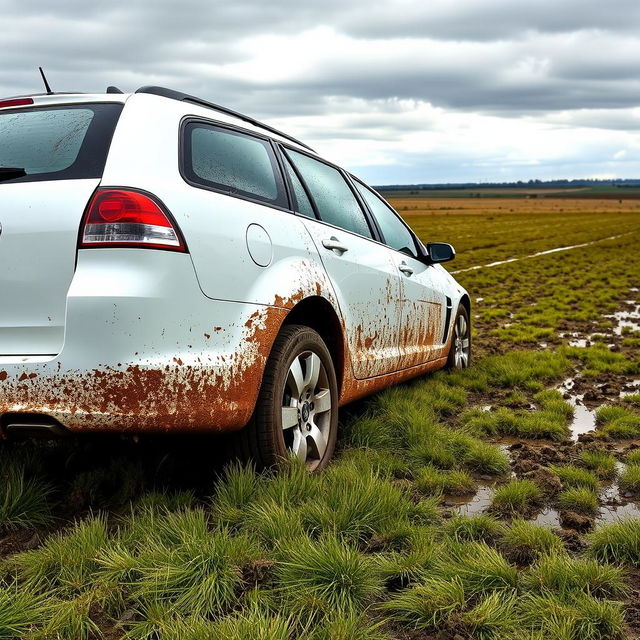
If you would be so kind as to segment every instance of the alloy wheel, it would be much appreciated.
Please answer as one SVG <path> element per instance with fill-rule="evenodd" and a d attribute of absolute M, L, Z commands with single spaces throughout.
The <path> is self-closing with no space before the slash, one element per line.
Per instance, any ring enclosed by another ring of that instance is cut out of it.
<path fill-rule="evenodd" d="M 282 427 L 286 446 L 291 455 L 296 457 L 307 465 L 312 470 L 318 465 L 326 452 L 331 424 L 332 400 L 327 372 L 320 357 L 312 351 L 304 351 L 295 357 L 288 370 L 282 402 Z"/>

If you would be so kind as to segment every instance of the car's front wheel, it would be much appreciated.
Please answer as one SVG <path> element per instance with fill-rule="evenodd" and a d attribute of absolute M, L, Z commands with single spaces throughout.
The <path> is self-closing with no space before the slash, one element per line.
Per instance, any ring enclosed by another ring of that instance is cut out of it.
<path fill-rule="evenodd" d="M 276 339 L 267 363 L 254 415 L 251 421 L 239 435 L 244 444 L 243 449 L 244 457 L 251 458 L 258 467 L 270 467 L 290 457 L 295 457 L 305 464 L 309 471 L 318 471 L 327 465 L 335 449 L 338 419 L 338 396 L 336 376 L 332 358 L 324 342 L 318 333 L 311 329 L 300 325 L 290 325 L 284 327 Z"/>
<path fill-rule="evenodd" d="M 467 310 L 463 305 L 459 305 L 454 321 L 452 335 L 451 345 L 446 366 L 450 369 L 462 369 L 468 367 L 471 362 L 471 327 Z"/>

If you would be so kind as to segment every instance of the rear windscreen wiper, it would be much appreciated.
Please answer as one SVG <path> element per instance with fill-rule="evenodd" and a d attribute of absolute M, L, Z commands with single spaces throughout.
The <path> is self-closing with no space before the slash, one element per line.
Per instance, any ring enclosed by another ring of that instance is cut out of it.
<path fill-rule="evenodd" d="M 0 166 L 0 181 L 13 179 L 21 177 L 28 175 L 25 169 L 21 167 L 4 167 Z"/>

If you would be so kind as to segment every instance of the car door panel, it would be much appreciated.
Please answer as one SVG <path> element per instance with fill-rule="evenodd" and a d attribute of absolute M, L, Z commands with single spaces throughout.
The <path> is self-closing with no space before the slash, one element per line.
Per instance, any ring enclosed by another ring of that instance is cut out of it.
<path fill-rule="evenodd" d="M 415 259 L 396 252 L 395 260 L 401 272 L 402 310 L 400 345 L 400 368 L 407 368 L 425 363 L 442 355 L 447 304 L 444 283 L 440 273 L 434 265 L 427 265 Z M 402 270 L 403 265 L 407 266 L 412 272 Z"/>
<path fill-rule="evenodd" d="M 332 283 L 344 321 L 346 339 L 351 359 L 354 377 L 361 379 L 389 373 L 398 369 L 400 353 L 398 347 L 400 339 L 399 330 L 402 312 L 400 282 L 390 250 L 370 240 L 327 225 L 317 220 L 305 219 L 304 223 L 314 241 Z M 346 251 L 334 248 L 336 244 L 345 247 Z"/>

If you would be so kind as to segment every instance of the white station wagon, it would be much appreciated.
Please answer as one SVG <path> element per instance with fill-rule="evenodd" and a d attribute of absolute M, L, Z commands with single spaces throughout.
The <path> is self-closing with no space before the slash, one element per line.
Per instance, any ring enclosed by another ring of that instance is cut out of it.
<path fill-rule="evenodd" d="M 326 466 L 335 447 L 339 406 L 388 386 L 445 366 L 466 367 L 470 358 L 470 298 L 440 264 L 456 255 L 448 243 L 423 243 L 379 195 L 354 176 L 318 156 L 303 143 L 249 117 L 188 95 L 155 86 L 124 94 L 111 86 L 105 94 L 51 94 L 0 100 L 0 427 L 5 438 L 14 434 L 113 432 L 125 434 L 237 432 L 238 449 L 259 466 L 271 465 L 288 455 L 298 456 L 312 471 Z"/>

